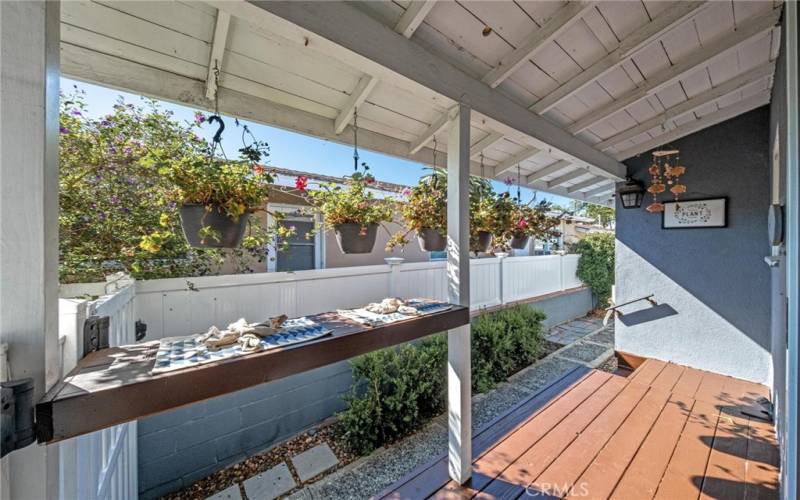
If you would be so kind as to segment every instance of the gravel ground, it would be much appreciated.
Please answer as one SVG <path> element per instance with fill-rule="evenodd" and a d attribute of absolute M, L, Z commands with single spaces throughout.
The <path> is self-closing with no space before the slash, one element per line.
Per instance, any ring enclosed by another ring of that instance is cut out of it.
<path fill-rule="evenodd" d="M 614 346 L 614 334 L 613 330 L 605 329 L 588 337 L 587 340 L 601 344 L 609 346 Z"/>
<path fill-rule="evenodd" d="M 230 486 L 236 482 L 240 483 L 246 479 L 271 468 L 283 461 L 287 464 L 297 484 L 302 486 L 302 482 L 293 467 L 290 458 L 323 442 L 327 442 L 338 459 L 340 463 L 334 471 L 343 467 L 357 459 L 348 449 L 340 436 L 342 431 L 336 422 L 311 429 L 294 437 L 290 440 L 259 454 L 252 456 L 244 461 L 217 472 L 195 483 L 186 489 L 162 497 L 167 500 L 186 500 L 203 499 Z M 243 488 L 241 488 L 242 498 L 247 499 Z M 313 479 L 318 481 L 322 477 Z"/>
<path fill-rule="evenodd" d="M 567 358 L 588 363 L 596 359 L 608 350 L 609 346 L 588 342 L 579 342 L 558 353 L 559 355 Z"/>

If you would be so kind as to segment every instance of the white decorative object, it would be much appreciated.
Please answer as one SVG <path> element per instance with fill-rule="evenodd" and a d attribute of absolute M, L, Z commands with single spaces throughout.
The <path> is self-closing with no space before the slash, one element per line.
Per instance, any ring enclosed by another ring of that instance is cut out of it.
<path fill-rule="evenodd" d="M 700 200 L 689 200 L 670 202 L 665 202 L 662 221 L 662 228 L 666 229 L 689 228 L 708 228 L 727 227 L 726 214 L 727 198 L 715 198 Z"/>

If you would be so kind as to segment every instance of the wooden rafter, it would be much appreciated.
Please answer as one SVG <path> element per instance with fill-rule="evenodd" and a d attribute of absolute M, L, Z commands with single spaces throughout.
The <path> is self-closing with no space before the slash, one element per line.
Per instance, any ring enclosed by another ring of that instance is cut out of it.
<path fill-rule="evenodd" d="M 395 31 L 410 39 L 432 9 L 435 5 L 435 1 L 431 0 L 425 0 L 423 1 L 412 1 L 395 26 Z"/>
<path fill-rule="evenodd" d="M 564 160 L 559 160 L 531 174 L 526 177 L 526 181 L 528 184 L 532 184 L 542 178 L 556 173 L 570 166 L 571 162 Z"/>
<path fill-rule="evenodd" d="M 532 112 L 502 92 L 490 88 L 443 57 L 432 52 L 414 40 L 396 36 L 396 32 L 348 2 L 277 2 L 255 1 L 251 2 L 236 2 L 238 15 L 246 15 L 253 21 L 282 25 L 278 30 L 301 29 L 304 36 L 312 40 L 315 49 L 359 67 L 364 71 L 380 77 L 376 71 L 393 71 L 397 79 L 414 82 L 444 96 L 454 102 L 467 102 L 476 113 L 505 124 L 510 128 L 545 144 L 558 156 L 574 158 L 573 163 L 587 164 L 618 178 L 624 177 L 625 166 L 579 139 L 570 135 L 551 121 Z"/>
<path fill-rule="evenodd" d="M 587 171 L 579 168 L 560 176 L 557 178 L 547 182 L 547 187 L 550 188 L 558 186 L 566 183 L 587 174 Z"/>
<path fill-rule="evenodd" d="M 694 16 L 712 2 L 697 1 L 695 2 L 678 2 L 661 13 L 649 23 L 636 30 L 620 42 L 617 48 L 577 75 L 571 78 L 532 106 L 531 109 L 540 114 L 548 111 L 595 81 L 617 68 L 625 61 L 644 49 L 661 36 Z"/>
<path fill-rule="evenodd" d="M 538 52 L 581 19 L 586 12 L 594 7 L 594 2 L 579 0 L 581 1 L 572 1 L 555 13 L 555 15 L 546 22 L 538 29 L 527 37 L 518 47 L 503 57 L 494 69 L 485 75 L 482 81 L 494 89 L 498 86 L 521 66 Z"/>
<path fill-rule="evenodd" d="M 615 187 L 615 183 L 610 183 L 610 184 L 599 187 L 584 193 L 584 198 L 588 200 L 597 197 L 606 193 L 610 193 L 614 191 Z"/>
<path fill-rule="evenodd" d="M 231 15 L 227 12 L 218 9 L 215 24 L 214 33 L 210 52 L 206 83 L 206 96 L 209 100 L 213 100 L 217 91 L 217 84 L 216 73 L 222 71 L 222 63 L 224 55 L 230 23 Z"/>
<path fill-rule="evenodd" d="M 495 175 L 498 176 L 502 175 L 507 172 L 514 170 L 520 163 L 532 157 L 541 152 L 541 150 L 532 146 L 531 148 L 526 149 L 521 152 L 502 162 L 495 167 Z"/>
<path fill-rule="evenodd" d="M 370 75 L 364 75 L 360 79 L 344 107 L 335 120 L 335 134 L 341 134 L 353 117 L 355 111 L 367 98 L 369 94 L 378 82 L 377 78 Z"/>
<path fill-rule="evenodd" d="M 612 115 L 640 101 L 672 84 L 677 82 L 695 71 L 706 67 L 733 51 L 772 30 L 780 17 L 781 9 L 777 8 L 755 19 L 742 23 L 736 31 L 718 39 L 699 50 L 693 52 L 685 58 L 674 65 L 645 80 L 640 86 L 599 109 L 593 111 L 568 127 L 567 131 L 575 135 L 580 133 Z"/>
<path fill-rule="evenodd" d="M 574 193 L 593 186 L 609 179 L 602 177 L 593 177 L 587 180 L 586 180 L 574 185 L 567 188 L 567 193 Z"/>
<path fill-rule="evenodd" d="M 497 132 L 491 132 L 488 134 L 473 145 L 470 149 L 470 157 L 475 158 L 479 156 L 482 152 L 501 140 L 505 136 L 501 133 Z"/>
<path fill-rule="evenodd" d="M 455 108 L 454 108 L 443 114 L 432 124 L 414 141 L 410 144 L 410 153 L 415 154 L 433 139 L 435 135 L 440 133 L 447 128 L 455 114 Z"/>
<path fill-rule="evenodd" d="M 620 159 L 626 159 L 670 142 L 703 129 L 722 122 L 766 104 L 770 101 L 771 93 L 767 90 L 726 107 L 680 126 L 667 133 L 659 135 L 652 139 L 639 144 L 620 152 L 616 156 Z"/>
<path fill-rule="evenodd" d="M 705 105 L 736 92 L 745 86 L 773 74 L 775 67 L 775 62 L 769 62 L 723 83 L 691 98 L 640 124 L 623 131 L 595 145 L 597 149 L 605 150 L 628 139 L 635 137 L 656 127 L 666 128 L 668 123 Z"/>

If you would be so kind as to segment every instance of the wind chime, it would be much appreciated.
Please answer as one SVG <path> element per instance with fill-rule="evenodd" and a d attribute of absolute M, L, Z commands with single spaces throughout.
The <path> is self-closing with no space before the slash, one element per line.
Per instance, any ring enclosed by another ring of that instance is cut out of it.
<path fill-rule="evenodd" d="M 680 151 L 676 149 L 671 150 L 661 150 L 652 152 L 653 162 L 649 169 L 650 179 L 650 184 L 647 190 L 653 197 L 653 201 L 646 209 L 651 213 L 656 213 L 664 211 L 664 204 L 659 201 L 659 196 L 668 190 L 673 196 L 675 201 L 678 201 L 681 194 L 685 193 L 687 189 L 686 185 L 680 183 L 680 177 L 686 172 L 686 167 L 680 165 Z"/>

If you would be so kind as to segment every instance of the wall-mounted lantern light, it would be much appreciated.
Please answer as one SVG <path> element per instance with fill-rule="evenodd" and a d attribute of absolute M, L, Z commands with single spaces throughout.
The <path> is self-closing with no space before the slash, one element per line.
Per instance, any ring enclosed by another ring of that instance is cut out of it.
<path fill-rule="evenodd" d="M 634 180 L 629 175 L 626 179 L 626 183 L 617 190 L 617 194 L 622 204 L 623 208 L 628 209 L 641 207 L 645 190 L 642 182 Z"/>

